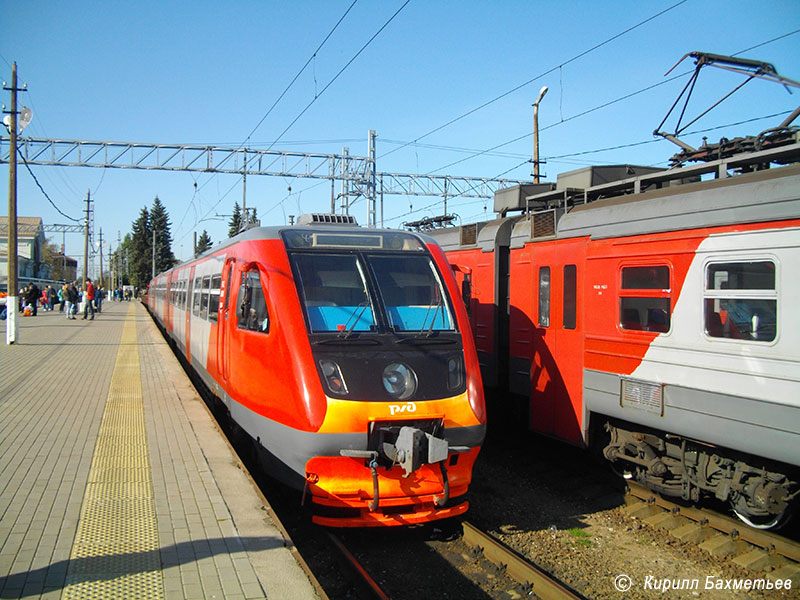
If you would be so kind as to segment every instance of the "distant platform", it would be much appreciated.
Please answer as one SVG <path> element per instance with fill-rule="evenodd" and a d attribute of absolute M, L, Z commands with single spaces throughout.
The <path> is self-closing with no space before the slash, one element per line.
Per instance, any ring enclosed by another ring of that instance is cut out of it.
<path fill-rule="evenodd" d="M 292 544 L 270 518 L 271 511 L 232 451 L 144 307 L 137 302 L 103 302 L 102 313 L 92 320 L 67 320 L 64 313 L 39 311 L 37 317 L 19 317 L 17 344 L 0 346 L 0 598 L 136 598 L 303 599 L 323 596 Z"/>

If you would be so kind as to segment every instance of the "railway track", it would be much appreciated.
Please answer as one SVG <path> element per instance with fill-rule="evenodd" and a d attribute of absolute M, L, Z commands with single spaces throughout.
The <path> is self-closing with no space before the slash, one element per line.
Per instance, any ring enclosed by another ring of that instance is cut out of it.
<path fill-rule="evenodd" d="M 491 562 L 504 568 L 505 572 L 517 581 L 530 589 L 535 596 L 543 600 L 575 600 L 584 598 L 565 586 L 546 572 L 522 557 L 495 538 L 483 532 L 469 522 L 463 522 L 463 536 L 464 542 L 470 546 L 480 548 L 485 557 Z"/>
<path fill-rule="evenodd" d="M 584 598 L 554 578 L 550 574 L 527 560 L 494 537 L 468 522 L 462 522 L 463 533 L 456 538 L 437 544 L 436 552 L 458 570 L 457 575 L 469 580 L 481 590 L 481 596 L 500 599 L 525 597 L 546 600 L 580 600 Z M 385 573 L 385 564 L 373 561 L 374 557 L 368 554 L 363 561 L 357 557 L 365 551 L 351 551 L 339 535 L 329 532 L 328 536 L 359 583 L 360 597 L 384 600 L 412 597 L 406 589 L 396 589 L 396 582 L 381 582 L 378 573 Z M 442 589 L 449 589 L 446 579 L 441 581 Z"/>
<path fill-rule="evenodd" d="M 680 541 L 697 544 L 700 548 L 717 557 L 726 557 L 739 566 L 752 571 L 767 572 L 769 579 L 790 579 L 796 587 L 800 584 L 800 543 L 783 537 L 773 532 L 749 528 L 740 521 L 707 509 L 683 506 L 670 501 L 635 482 L 629 481 L 625 512 L 658 529 L 664 530 Z"/>

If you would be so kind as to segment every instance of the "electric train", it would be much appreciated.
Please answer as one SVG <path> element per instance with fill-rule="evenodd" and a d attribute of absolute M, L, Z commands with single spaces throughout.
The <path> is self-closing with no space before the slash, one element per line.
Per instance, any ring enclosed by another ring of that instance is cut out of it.
<path fill-rule="evenodd" d="M 789 514 L 800 485 L 800 136 L 794 127 L 774 135 L 760 136 L 747 152 L 737 152 L 740 142 L 710 148 L 702 164 L 670 169 L 630 166 L 591 167 L 559 175 L 556 183 L 539 183 L 502 190 L 495 195 L 496 220 L 429 231 L 445 251 L 463 288 L 485 384 L 499 390 L 497 412 L 512 411 L 512 398 L 521 399 L 530 429 L 574 444 L 598 448 L 630 476 L 662 493 L 695 502 L 709 495 L 729 504 L 739 517 L 754 527 L 770 528 Z"/>
<path fill-rule="evenodd" d="M 198 257 L 155 277 L 145 298 L 152 314 L 181 355 L 228 411 L 231 418 L 256 441 L 271 475 L 311 497 L 315 523 L 335 527 L 389 526 L 421 523 L 462 514 L 468 509 L 466 495 L 487 424 L 480 370 L 466 312 L 445 254 L 430 237 L 406 232 L 359 228 L 351 217 L 306 214 L 292 227 L 251 228 Z"/>

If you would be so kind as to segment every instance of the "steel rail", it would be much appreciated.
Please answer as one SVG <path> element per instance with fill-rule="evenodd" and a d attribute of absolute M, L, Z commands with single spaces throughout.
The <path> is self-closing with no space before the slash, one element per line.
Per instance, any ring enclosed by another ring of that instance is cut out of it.
<path fill-rule="evenodd" d="M 483 532 L 473 525 L 465 521 L 463 525 L 463 540 L 468 545 L 481 548 L 485 557 L 493 563 L 504 566 L 507 574 L 517 581 L 523 584 L 531 585 L 534 594 L 543 600 L 582 600 L 582 596 L 560 583 L 545 571 L 525 559 L 493 537 Z"/>
<path fill-rule="evenodd" d="M 337 536 L 332 533 L 328 532 L 328 536 L 347 561 L 352 568 L 361 579 L 368 590 L 379 600 L 390 600 L 388 596 L 383 591 L 379 585 L 369 574 L 357 558 L 348 550 Z"/>

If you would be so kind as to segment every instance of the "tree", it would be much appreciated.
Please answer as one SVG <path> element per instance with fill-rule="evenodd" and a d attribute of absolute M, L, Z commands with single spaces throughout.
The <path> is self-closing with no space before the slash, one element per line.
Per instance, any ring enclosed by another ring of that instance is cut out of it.
<path fill-rule="evenodd" d="M 196 257 L 208 250 L 212 247 L 212 241 L 209 235 L 205 229 L 204 229 L 197 241 L 197 246 L 196 246 L 194 255 Z"/>
<path fill-rule="evenodd" d="M 149 222 L 151 233 L 155 232 L 155 273 L 158 274 L 171 268 L 178 262 L 171 249 L 171 245 L 172 241 L 171 237 L 169 217 L 164 206 L 156 195 L 149 216 Z"/>
<path fill-rule="evenodd" d="M 58 244 L 48 240 L 42 245 L 41 258 L 41 262 L 50 266 L 50 279 L 61 281 L 65 280 L 64 257 Z"/>
<path fill-rule="evenodd" d="M 228 238 L 233 237 L 238 234 L 241 228 L 242 222 L 242 214 L 241 209 L 237 201 L 234 205 L 233 213 L 229 222 L 229 227 Z"/>
<path fill-rule="evenodd" d="M 150 225 L 150 215 L 147 208 L 143 207 L 137 220 L 133 222 L 128 253 L 128 267 L 132 285 L 139 287 L 145 287 L 151 278 L 152 260 L 152 231 Z"/>

